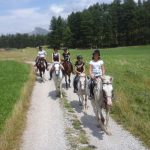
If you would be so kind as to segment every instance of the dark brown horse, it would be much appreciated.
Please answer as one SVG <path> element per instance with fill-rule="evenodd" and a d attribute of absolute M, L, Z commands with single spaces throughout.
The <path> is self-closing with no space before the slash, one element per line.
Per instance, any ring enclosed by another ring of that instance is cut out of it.
<path fill-rule="evenodd" d="M 71 80 L 70 79 L 71 73 L 73 73 L 73 68 L 72 64 L 68 61 L 63 61 L 62 64 L 64 68 L 64 73 L 66 85 L 66 89 L 68 89 L 68 84 L 69 86 L 70 87 Z M 68 76 L 68 81 L 67 79 Z M 69 81 L 69 85 L 68 83 Z"/>
<path fill-rule="evenodd" d="M 40 77 L 43 78 L 43 75 L 44 77 L 46 67 L 44 58 L 40 58 L 38 61 L 37 66 L 38 69 L 40 74 Z"/>

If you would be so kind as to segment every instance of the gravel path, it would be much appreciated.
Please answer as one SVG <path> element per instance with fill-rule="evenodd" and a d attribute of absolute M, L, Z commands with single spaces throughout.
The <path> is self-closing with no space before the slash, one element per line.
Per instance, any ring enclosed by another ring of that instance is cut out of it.
<path fill-rule="evenodd" d="M 27 119 L 27 126 L 25 131 L 24 132 L 22 140 L 21 150 L 66 150 L 67 148 L 67 144 L 64 131 L 64 123 L 63 112 L 59 104 L 59 99 L 56 99 L 55 96 L 54 85 L 53 81 L 45 81 L 45 83 L 41 83 L 40 78 L 36 81 L 33 91 L 31 99 L 31 104 L 28 112 Z M 46 74 L 45 78 L 47 79 L 49 78 L 48 73 L 47 71 Z"/>
<path fill-rule="evenodd" d="M 96 147 L 96 149 L 101 150 L 146 150 L 146 148 L 144 148 L 139 140 L 134 137 L 128 132 L 124 130 L 121 126 L 117 124 L 114 120 L 110 119 L 109 126 L 110 131 L 112 132 L 112 136 L 109 136 L 107 135 L 98 128 L 97 129 L 96 123 L 96 119 L 95 119 L 93 111 L 90 100 L 88 100 L 88 106 L 87 115 L 82 112 L 81 107 L 78 103 L 78 98 L 77 94 L 73 93 L 73 88 L 71 88 L 66 92 L 67 94 L 68 100 L 69 100 L 77 115 L 83 126 L 83 127 L 87 134 L 89 138 L 90 144 Z"/>

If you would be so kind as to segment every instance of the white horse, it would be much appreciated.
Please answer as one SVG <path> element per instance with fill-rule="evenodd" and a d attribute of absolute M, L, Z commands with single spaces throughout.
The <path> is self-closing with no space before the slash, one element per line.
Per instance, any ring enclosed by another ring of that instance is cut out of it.
<path fill-rule="evenodd" d="M 80 103 L 83 107 L 83 111 L 84 109 L 86 112 L 87 107 L 87 103 L 88 91 L 88 79 L 86 77 L 85 73 L 81 73 L 79 76 L 79 79 L 77 87 L 78 87 L 78 92 L 77 92 L 79 99 L 79 105 Z"/>
<path fill-rule="evenodd" d="M 94 82 L 95 82 L 94 91 L 93 90 L 94 94 L 94 98 L 95 99 L 91 100 L 94 112 L 96 116 L 98 122 L 101 128 L 106 134 L 111 135 L 111 131 L 110 133 L 107 129 L 109 118 L 109 114 L 110 108 L 112 105 L 113 90 L 112 81 L 112 77 L 108 76 L 105 76 L 101 78 L 100 77 L 96 78 Z M 105 119 L 103 116 L 102 110 L 103 108 L 106 109 L 106 122 Z"/>
<path fill-rule="evenodd" d="M 56 96 L 60 97 L 61 99 L 62 97 L 62 81 L 63 77 L 62 68 L 63 68 L 61 64 L 59 63 L 54 63 L 53 68 L 54 66 L 54 70 L 52 74 L 52 77 L 54 81 L 56 89 Z"/>

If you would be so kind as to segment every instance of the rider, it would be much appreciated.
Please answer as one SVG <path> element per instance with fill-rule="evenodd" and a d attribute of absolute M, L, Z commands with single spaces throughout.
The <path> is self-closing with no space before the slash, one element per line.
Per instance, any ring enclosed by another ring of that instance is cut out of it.
<path fill-rule="evenodd" d="M 60 60 L 60 53 L 59 53 L 57 48 L 55 46 L 54 51 L 52 54 L 52 64 L 53 62 L 52 67 L 50 70 L 50 81 L 52 78 L 52 73 L 54 69 L 54 63 L 58 62 L 58 63 L 62 62 Z"/>
<path fill-rule="evenodd" d="M 39 60 L 42 59 L 44 60 L 46 65 L 46 69 L 48 70 L 48 66 L 47 62 L 45 58 L 47 54 L 45 50 L 43 50 L 43 49 L 40 45 L 39 48 L 38 54 L 35 61 L 36 62 L 35 66 L 38 66 Z"/>
<path fill-rule="evenodd" d="M 70 53 L 67 48 L 62 49 L 64 50 L 63 55 L 62 53 L 63 59 L 63 60 L 69 62 L 71 65 L 72 73 L 73 71 L 73 67 L 71 62 L 70 61 Z"/>
<path fill-rule="evenodd" d="M 95 77 L 97 77 L 105 75 L 105 69 L 103 60 L 101 59 L 100 52 L 98 49 L 95 49 L 93 53 L 93 55 L 92 59 L 89 64 L 90 64 L 89 72 L 90 74 L 91 79 L 90 80 L 90 97 L 91 99 L 94 95 L 93 91 L 94 87 L 94 83 L 93 81 Z"/>
<path fill-rule="evenodd" d="M 77 58 L 77 60 L 75 64 L 75 71 L 76 75 L 74 79 L 74 83 L 73 81 L 74 85 L 73 83 L 74 87 L 74 93 L 76 93 L 78 91 L 77 86 L 79 79 L 79 75 L 84 72 L 85 72 L 85 64 L 82 59 L 84 58 L 80 55 L 78 55 Z"/>

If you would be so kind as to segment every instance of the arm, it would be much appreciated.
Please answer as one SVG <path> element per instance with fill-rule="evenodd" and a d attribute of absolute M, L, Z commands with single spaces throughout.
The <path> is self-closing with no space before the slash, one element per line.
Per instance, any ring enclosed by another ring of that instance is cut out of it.
<path fill-rule="evenodd" d="M 54 62 L 53 57 L 53 53 L 52 56 L 52 64 Z"/>
<path fill-rule="evenodd" d="M 61 57 L 59 53 L 58 55 L 59 55 L 59 64 L 61 62 L 61 58 L 60 57 Z"/>
<path fill-rule="evenodd" d="M 76 66 L 75 71 L 76 73 L 81 74 L 79 73 L 81 72 L 77 71 L 77 67 Z"/>
<path fill-rule="evenodd" d="M 106 69 L 105 71 L 105 66 L 103 65 L 101 66 L 102 72 L 102 76 L 105 75 Z"/>
<path fill-rule="evenodd" d="M 83 73 L 85 73 L 85 62 L 83 65 Z"/>
<path fill-rule="evenodd" d="M 94 75 L 92 71 L 93 70 L 93 66 L 90 64 L 89 70 L 90 76 L 93 80 L 94 76 Z"/>

